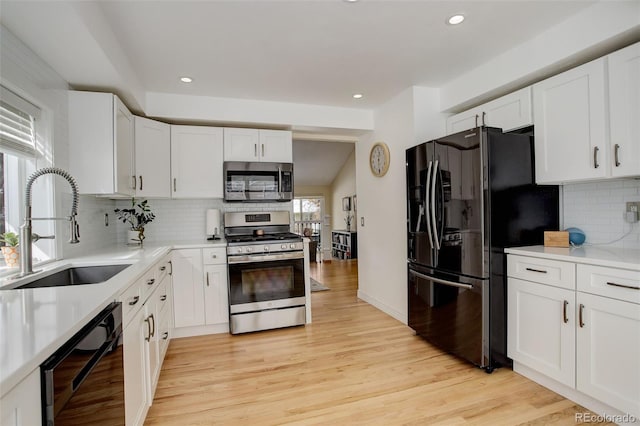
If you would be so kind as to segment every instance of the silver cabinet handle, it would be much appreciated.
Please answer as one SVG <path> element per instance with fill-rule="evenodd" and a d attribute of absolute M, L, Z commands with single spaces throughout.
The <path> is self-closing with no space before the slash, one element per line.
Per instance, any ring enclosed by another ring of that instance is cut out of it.
<path fill-rule="evenodd" d="M 147 285 L 153 285 L 155 282 L 155 278 L 150 278 L 152 279 L 147 280 Z"/>
<path fill-rule="evenodd" d="M 539 273 L 543 273 L 545 274 L 548 272 L 545 270 L 530 268 L 526 267 L 528 268 L 524 268 L 528 271 Z"/>
<path fill-rule="evenodd" d="M 148 317 L 144 320 L 147 324 L 147 336 L 145 336 L 145 341 L 149 342 L 151 338 L 151 328 L 150 317 Z"/>
<path fill-rule="evenodd" d="M 254 157 L 258 157 L 257 144 L 254 144 Z"/>
<path fill-rule="evenodd" d="M 168 263 L 170 266 L 170 271 L 167 273 L 170 275 L 172 275 L 173 272 L 173 268 L 172 261 L 169 261 Z"/>
<path fill-rule="evenodd" d="M 594 147 L 594 152 L 593 156 L 594 168 L 599 168 L 598 157 L 599 149 L 596 145 L 596 147 Z"/>
<path fill-rule="evenodd" d="M 159 268 L 161 272 L 162 271 L 165 271 L 166 270 L 166 266 L 163 266 Z"/>
<path fill-rule="evenodd" d="M 614 146 L 614 150 L 615 166 L 618 167 L 622 164 L 621 163 L 619 160 L 619 156 L 620 146 L 619 144 L 615 144 Z"/>
<path fill-rule="evenodd" d="M 169 333 L 168 332 L 164 332 L 162 338 L 163 340 L 167 340 L 169 335 Z"/>
<path fill-rule="evenodd" d="M 176 192 L 177 190 L 177 178 L 174 178 L 173 181 L 173 191 Z"/>
<path fill-rule="evenodd" d="M 479 116 L 477 113 L 475 116 L 475 128 L 479 127 L 478 126 L 478 122 Z"/>
<path fill-rule="evenodd" d="M 632 286 L 630 285 L 620 284 L 612 282 L 606 282 L 607 285 L 624 288 L 635 290 L 640 290 L 640 287 Z"/>
<path fill-rule="evenodd" d="M 161 301 L 166 301 L 167 297 L 167 295 L 162 295 L 160 298 Z"/>
<path fill-rule="evenodd" d="M 151 329 L 151 333 L 150 337 L 154 337 L 155 335 L 155 329 L 156 327 L 154 314 L 152 314 L 151 313 L 150 318 L 153 324 Z"/>
<path fill-rule="evenodd" d="M 207 272 L 206 275 L 206 284 L 208 288 L 210 285 L 209 276 L 209 272 Z"/>
<path fill-rule="evenodd" d="M 564 323 L 568 323 L 569 320 L 567 314 L 567 310 L 569 303 L 568 301 L 564 300 L 563 307 L 563 321 Z"/>
<path fill-rule="evenodd" d="M 487 125 L 485 124 L 485 120 L 486 112 L 483 111 L 482 114 L 482 126 L 483 126 Z"/>
<path fill-rule="evenodd" d="M 141 174 L 139 177 L 139 188 L 142 192 L 143 188 L 143 177 Z"/>
<path fill-rule="evenodd" d="M 263 143 L 261 146 L 261 156 L 264 157 L 265 153 L 265 146 Z"/>
<path fill-rule="evenodd" d="M 583 316 L 584 306 L 585 305 L 581 304 L 579 306 L 579 324 L 580 328 L 583 328 L 585 324 L 583 320 Z"/>
<path fill-rule="evenodd" d="M 134 174 L 132 177 L 132 189 L 136 190 L 136 177 Z"/>
<path fill-rule="evenodd" d="M 129 305 L 132 306 L 138 303 L 140 297 L 139 296 L 135 296 L 132 301 L 129 302 Z"/>

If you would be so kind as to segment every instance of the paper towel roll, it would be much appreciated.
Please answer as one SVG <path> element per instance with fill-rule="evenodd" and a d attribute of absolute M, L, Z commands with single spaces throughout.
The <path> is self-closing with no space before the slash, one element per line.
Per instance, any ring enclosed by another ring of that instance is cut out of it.
<path fill-rule="evenodd" d="M 221 234 L 220 211 L 219 209 L 206 209 L 206 235 L 209 236 L 213 236 L 213 235 L 217 236 Z"/>

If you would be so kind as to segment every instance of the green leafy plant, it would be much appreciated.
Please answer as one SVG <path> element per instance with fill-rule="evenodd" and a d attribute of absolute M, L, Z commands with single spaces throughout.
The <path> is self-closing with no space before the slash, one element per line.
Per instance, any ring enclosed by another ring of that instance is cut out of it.
<path fill-rule="evenodd" d="M 6 246 L 15 247 L 19 246 L 19 239 L 18 235 L 12 232 L 6 232 L 2 234 L 0 234 L 0 242 L 4 242 Z"/>
<path fill-rule="evenodd" d="M 118 219 L 124 223 L 128 223 L 132 231 L 143 231 L 146 224 L 152 222 L 155 218 L 155 214 L 151 210 L 148 204 L 148 200 L 144 200 L 140 202 L 136 203 L 135 198 L 132 198 L 132 206 L 128 209 L 114 209 Z"/>

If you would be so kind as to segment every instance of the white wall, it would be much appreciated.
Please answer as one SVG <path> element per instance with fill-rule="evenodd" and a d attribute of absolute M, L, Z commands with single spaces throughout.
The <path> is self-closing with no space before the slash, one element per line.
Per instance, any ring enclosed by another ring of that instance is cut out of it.
<path fill-rule="evenodd" d="M 577 227 L 583 230 L 587 237 L 586 244 L 602 244 L 616 240 L 628 233 L 630 234 L 623 239 L 614 243 L 599 246 L 603 248 L 610 247 L 619 247 L 640 249 L 640 222 L 632 225 L 624 221 L 624 214 L 626 207 L 626 203 L 631 201 L 640 202 L 640 180 L 631 180 L 624 180 L 595 182 L 565 185 L 563 189 L 564 219 L 564 228 Z"/>
<path fill-rule="evenodd" d="M 343 166 L 332 183 L 332 229 L 337 230 L 346 230 L 346 221 L 347 213 L 353 217 L 351 224 L 351 231 L 357 231 L 357 224 L 355 224 L 355 219 L 352 204 L 350 212 L 343 211 L 342 200 L 345 197 L 351 197 L 356 194 L 356 154 L 354 150 L 346 160 Z"/>
<path fill-rule="evenodd" d="M 439 97 L 436 89 L 413 87 L 402 92 L 375 111 L 375 130 L 356 143 L 356 169 L 358 194 L 358 225 L 363 217 L 365 225 L 358 228 L 358 268 L 359 280 L 358 297 L 368 302 L 402 322 L 407 323 L 406 256 L 406 182 L 405 149 L 423 141 L 442 136 L 445 126 L 445 117 L 439 113 Z M 369 151 L 376 141 L 383 141 L 389 146 L 391 158 L 389 170 L 385 176 L 379 178 L 372 175 L 369 166 Z"/>

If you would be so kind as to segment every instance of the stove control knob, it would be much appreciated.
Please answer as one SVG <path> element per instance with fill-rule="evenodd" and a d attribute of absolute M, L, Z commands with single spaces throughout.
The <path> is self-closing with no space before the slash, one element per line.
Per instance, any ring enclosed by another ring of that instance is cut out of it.
<path fill-rule="evenodd" d="M 295 249 L 296 248 L 296 244 L 295 243 L 291 243 L 289 247 L 292 249 Z"/>
<path fill-rule="evenodd" d="M 249 253 L 253 251 L 253 248 L 251 247 L 247 247 L 246 249 L 246 253 L 247 252 Z"/>
<path fill-rule="evenodd" d="M 264 252 L 269 252 L 270 248 L 269 250 L 269 246 L 264 246 Z"/>
<path fill-rule="evenodd" d="M 281 249 L 286 249 L 287 247 L 287 245 L 286 244 L 282 244 L 281 247 Z"/>
<path fill-rule="evenodd" d="M 236 253 L 242 253 L 242 247 L 239 247 L 235 249 Z"/>

